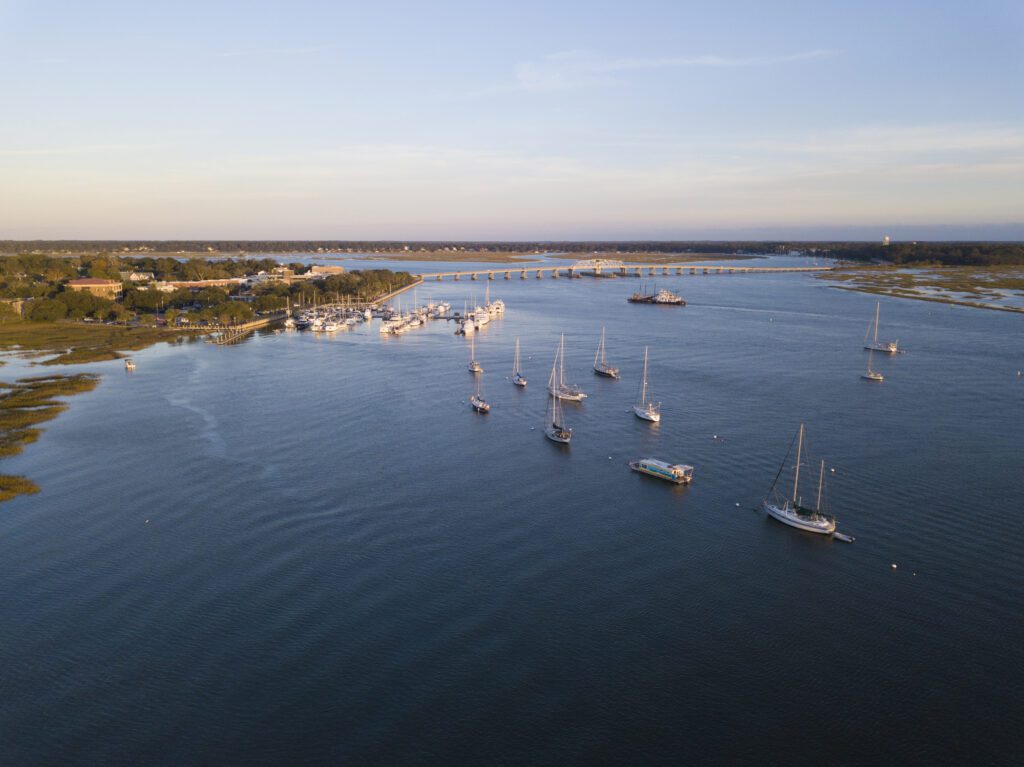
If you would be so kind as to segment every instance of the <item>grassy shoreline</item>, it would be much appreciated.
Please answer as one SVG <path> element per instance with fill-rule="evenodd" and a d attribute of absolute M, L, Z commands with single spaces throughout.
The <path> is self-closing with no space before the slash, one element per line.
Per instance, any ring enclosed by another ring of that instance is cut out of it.
<path fill-rule="evenodd" d="M 138 351 L 160 342 L 174 342 L 188 334 L 179 329 L 148 327 L 132 327 L 62 321 L 43 323 L 24 321 L 0 322 L 0 351 L 41 356 L 54 355 L 39 364 L 46 365 L 76 364 L 120 359 L 126 355 L 122 352 Z"/>
<path fill-rule="evenodd" d="M 98 385 L 99 377 L 91 374 L 53 375 L 22 378 L 13 383 L 0 383 L 0 443 L 0 459 L 20 454 L 25 446 L 37 441 L 43 430 L 38 426 L 52 419 L 68 408 L 68 403 L 56 398 L 91 391 Z M 39 493 L 40 488 L 28 478 L 20 475 L 0 474 L 0 503 L 22 495 Z"/>
<path fill-rule="evenodd" d="M 819 277 L 830 281 L 838 289 L 891 297 L 1014 313 L 1024 313 L 1024 306 L 997 303 L 1009 296 L 1024 297 L 1024 271 L 1018 267 L 949 267 L 905 268 L 884 266 L 855 268 Z"/>

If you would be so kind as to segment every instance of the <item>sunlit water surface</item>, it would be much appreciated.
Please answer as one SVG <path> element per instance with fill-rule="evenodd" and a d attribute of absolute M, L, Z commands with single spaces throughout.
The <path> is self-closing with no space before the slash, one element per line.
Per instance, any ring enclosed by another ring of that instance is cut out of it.
<path fill-rule="evenodd" d="M 159 346 L 137 354 L 134 375 L 115 362 L 76 367 L 103 374 L 98 390 L 76 397 L 40 440 L 2 469 L 31 476 L 44 490 L 0 507 L 0 760 L 4 764 L 685 764 L 701 759 L 742 764 L 1018 763 L 1024 756 L 1021 722 L 1024 451 L 1024 334 L 1020 317 L 914 301 L 882 300 L 883 336 L 898 337 L 908 354 L 875 360 L 885 383 L 864 382 L 863 335 L 875 301 L 802 274 L 659 277 L 689 301 L 684 309 L 629 305 L 637 279 L 519 280 L 490 283 L 509 311 L 475 337 L 490 416 L 469 409 L 468 343 L 443 321 L 398 337 L 380 337 L 377 322 L 331 336 L 267 332 L 237 346 Z M 796 532 L 755 512 L 802 420 L 813 459 L 826 458 L 830 506 L 853 545 Z M 583 405 L 565 407 L 574 442 L 565 450 L 543 439 L 545 384 L 559 335 L 565 332 L 568 376 L 591 394 Z M 630 472 L 625 461 L 646 455 L 696 465 L 694 485 L 677 488 Z M 630 414 L 645 344 L 650 347 L 652 394 L 663 403 L 663 422 L 652 427 Z M 426 283 L 417 299 L 482 300 L 485 282 Z M 590 368 L 602 324 L 621 381 L 596 378 Z M 521 338 L 528 388 L 519 391 L 509 381 L 515 337 Z M 15 360 L 2 371 L 7 379 L 40 371 Z"/>

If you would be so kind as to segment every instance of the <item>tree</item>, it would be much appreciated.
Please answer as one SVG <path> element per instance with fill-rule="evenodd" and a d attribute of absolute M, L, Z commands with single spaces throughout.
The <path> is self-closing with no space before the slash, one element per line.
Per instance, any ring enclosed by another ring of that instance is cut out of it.
<path fill-rule="evenodd" d="M 30 304 L 29 319 L 33 321 L 46 322 L 50 322 L 62 319 L 67 315 L 67 307 L 63 302 L 53 299 L 43 299 L 38 301 L 34 301 Z"/>

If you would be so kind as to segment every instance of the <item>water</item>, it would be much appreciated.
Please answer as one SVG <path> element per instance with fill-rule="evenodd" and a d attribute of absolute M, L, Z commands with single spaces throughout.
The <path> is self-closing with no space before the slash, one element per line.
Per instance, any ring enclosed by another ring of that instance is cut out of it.
<path fill-rule="evenodd" d="M 75 367 L 104 374 L 97 391 L 77 396 L 37 443 L 2 467 L 35 478 L 44 492 L 0 507 L 0 735 L 4 764 L 679 764 L 701 760 L 740 764 L 1015 763 L 1021 762 L 1022 524 L 1024 353 L 1019 317 L 921 302 L 882 300 L 882 336 L 898 338 L 909 354 L 874 359 L 886 382 L 863 382 L 861 341 L 876 298 L 837 290 L 806 274 L 662 277 L 690 302 L 684 309 L 626 304 L 637 280 L 497 280 L 491 287 L 510 309 L 475 337 L 490 416 L 471 412 L 467 344 L 447 322 L 382 339 L 375 324 L 333 337 L 268 333 L 231 348 L 198 343 L 141 351 L 131 376 L 117 362 Z M 853 546 L 800 533 L 754 512 L 802 419 L 813 454 L 828 460 L 831 506 Z M 566 332 L 568 377 L 591 393 L 583 406 L 565 405 L 574 441 L 567 451 L 543 439 L 544 386 L 560 332 Z M 694 485 L 678 488 L 629 472 L 626 460 L 647 455 L 696 465 Z M 651 345 L 651 394 L 663 403 L 663 422 L 654 428 L 630 414 L 645 344 Z M 424 285 L 418 298 L 446 298 L 459 308 L 485 282 Z M 602 324 L 620 382 L 593 377 L 590 368 Z M 528 388 L 520 391 L 509 382 L 515 337 L 521 337 Z M 15 361 L 3 370 L 7 380 L 28 371 Z"/>

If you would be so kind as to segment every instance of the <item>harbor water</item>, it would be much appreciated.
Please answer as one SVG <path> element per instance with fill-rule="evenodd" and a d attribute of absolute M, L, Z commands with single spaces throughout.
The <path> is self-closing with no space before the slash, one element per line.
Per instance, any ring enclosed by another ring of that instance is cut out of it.
<path fill-rule="evenodd" d="M 897 338 L 907 354 L 873 357 L 884 383 L 865 382 L 863 340 L 876 297 L 837 289 L 808 273 L 657 277 L 658 284 L 684 296 L 685 308 L 628 304 L 637 279 L 520 279 L 489 283 L 508 311 L 474 335 L 488 416 L 470 409 L 469 342 L 442 320 L 394 337 L 378 334 L 378 320 L 332 334 L 260 331 L 239 345 L 165 344 L 135 354 L 133 374 L 118 361 L 64 369 L 101 373 L 99 388 L 68 400 L 71 407 L 2 470 L 31 477 L 43 491 L 0 506 L 0 762 L 6 765 L 519 764 L 998 764 L 1024 761 L 1021 597 L 1024 580 L 1024 331 L 1018 315 L 883 298 L 880 337 Z M 756 511 L 802 421 L 812 464 L 800 494 L 816 493 L 817 459 L 825 459 L 828 504 L 852 545 L 790 529 Z M 561 333 L 565 333 L 566 377 L 590 394 L 582 405 L 563 405 L 574 438 L 567 449 L 543 439 L 546 383 Z M 630 471 L 626 462 L 646 456 L 695 466 L 693 485 L 677 487 Z M 416 300 L 483 303 L 485 280 L 422 284 Z M 645 345 L 650 349 L 650 396 L 663 405 L 660 425 L 633 416 Z M 602 327 L 621 381 L 598 377 L 590 370 Z M 5 381 L 41 371 L 13 358 L 3 369 Z M 510 383 L 517 336 L 528 387 Z M 416 271 L 446 268 L 444 264 L 394 265 Z"/>

